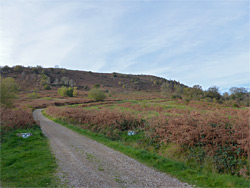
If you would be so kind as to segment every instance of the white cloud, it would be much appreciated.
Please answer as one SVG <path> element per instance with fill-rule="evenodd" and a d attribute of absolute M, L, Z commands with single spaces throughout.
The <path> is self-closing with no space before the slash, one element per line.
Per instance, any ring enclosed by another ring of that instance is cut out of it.
<path fill-rule="evenodd" d="M 184 1 L 87 1 L 41 0 L 33 1 L 29 0 L 7 1 L 0 0 L 1 4 L 0 31 L 0 65 L 13 65 L 18 64 L 34 66 L 39 64 L 46 67 L 57 65 L 63 67 L 75 69 L 96 71 L 153 74 L 170 78 L 192 85 L 198 82 L 205 87 L 217 84 L 222 87 L 228 87 L 227 83 L 239 85 L 247 80 L 244 76 L 250 71 L 242 67 L 249 65 L 249 40 L 249 18 L 249 3 L 245 2 L 225 1 L 208 1 L 204 2 L 194 1 L 185 3 Z"/>

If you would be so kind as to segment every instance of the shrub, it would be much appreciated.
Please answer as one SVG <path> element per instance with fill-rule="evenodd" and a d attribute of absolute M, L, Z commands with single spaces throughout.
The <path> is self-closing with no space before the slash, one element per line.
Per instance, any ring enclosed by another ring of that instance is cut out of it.
<path fill-rule="evenodd" d="M 47 82 L 48 78 L 46 74 L 42 74 L 41 77 L 40 82 L 41 86 L 46 86 L 47 84 Z"/>
<path fill-rule="evenodd" d="M 0 76 L 0 93 L 1 97 L 0 104 L 4 106 L 8 107 L 12 106 L 12 102 L 15 97 L 18 90 L 18 86 L 14 79 L 10 77 L 4 78 L 2 79 Z"/>
<path fill-rule="evenodd" d="M 45 84 L 44 87 L 45 90 L 50 90 L 52 88 L 47 84 Z"/>
<path fill-rule="evenodd" d="M 39 72 L 42 72 L 42 67 L 38 65 L 36 67 L 32 67 L 32 71 L 37 74 L 39 74 Z"/>
<path fill-rule="evenodd" d="M 44 73 L 47 71 L 43 70 L 42 69 L 42 73 L 40 82 L 41 86 L 44 86 L 42 87 L 46 90 L 50 90 L 52 88 L 48 85 L 49 81 L 48 83 L 49 77 Z"/>
<path fill-rule="evenodd" d="M 40 97 L 40 95 L 35 91 L 33 92 L 29 94 L 28 93 L 28 98 L 35 99 Z"/>
<path fill-rule="evenodd" d="M 70 97 L 73 97 L 73 88 L 72 87 L 68 87 L 67 90 L 66 95 Z"/>
<path fill-rule="evenodd" d="M 250 137 L 249 124 L 249 111 L 243 110 L 231 110 L 218 110 L 214 112 L 210 112 L 205 114 L 196 112 L 191 112 L 178 116 L 171 116 L 167 117 L 162 115 L 149 121 L 150 127 L 152 131 L 149 135 L 151 139 L 157 138 L 159 142 L 168 143 L 175 143 L 183 147 L 193 148 L 197 148 L 201 147 L 206 154 L 214 158 L 214 162 L 218 171 L 222 173 L 226 172 L 230 172 L 233 174 L 238 173 L 240 168 L 247 164 L 243 160 L 249 158 L 250 154 L 250 148 L 249 141 Z M 195 155 L 203 156 L 202 151 L 200 154 L 196 153 Z"/>
<path fill-rule="evenodd" d="M 92 99 L 96 101 L 103 101 L 106 97 L 104 93 L 104 92 L 97 88 L 93 88 L 88 92 L 88 96 L 91 100 Z"/>
<path fill-rule="evenodd" d="M 2 69 L 1 67 L 2 71 L 2 72 L 6 72 L 6 73 L 12 70 L 11 69 L 10 67 L 6 65 L 6 67 L 5 65 Z"/>
<path fill-rule="evenodd" d="M 31 127 L 36 126 L 36 124 L 32 116 L 32 112 L 24 111 L 19 109 L 17 110 L 2 108 L 0 108 L 0 113 L 1 119 L 0 123 L 1 127 L 1 135 L 2 135 L 11 130 L 20 129 L 22 128 L 23 129 Z"/>
<path fill-rule="evenodd" d="M 13 67 L 15 72 L 21 72 L 22 71 L 24 67 L 20 65 L 17 65 Z"/>
<path fill-rule="evenodd" d="M 100 111 L 94 110 L 86 110 L 81 107 L 80 108 L 60 107 L 55 107 L 49 106 L 51 107 L 46 108 L 45 113 L 53 117 L 62 119 L 72 123 L 77 123 L 80 127 L 82 126 L 95 132 L 101 132 L 105 134 L 107 136 L 114 139 L 117 137 L 119 132 L 123 131 L 134 130 L 140 127 L 144 127 L 144 121 L 139 117 L 134 117 L 131 113 L 125 112 L 120 112 L 104 109 L 98 110 Z"/>
<path fill-rule="evenodd" d="M 92 87 L 96 88 L 100 88 L 100 84 L 94 84 L 94 86 Z"/>
<path fill-rule="evenodd" d="M 73 95 L 74 97 L 78 95 L 78 92 L 77 87 L 74 87 L 73 90 Z"/>
<path fill-rule="evenodd" d="M 70 96 L 68 97 L 73 97 L 73 88 L 72 87 L 68 87 L 68 88 L 64 86 L 62 86 L 62 87 L 58 89 L 58 94 L 63 97 Z"/>

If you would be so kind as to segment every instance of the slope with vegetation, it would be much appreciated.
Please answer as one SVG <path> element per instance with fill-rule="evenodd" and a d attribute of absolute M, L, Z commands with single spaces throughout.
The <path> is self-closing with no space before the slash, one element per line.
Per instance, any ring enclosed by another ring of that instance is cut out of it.
<path fill-rule="evenodd" d="M 57 181 L 55 176 L 56 162 L 50 151 L 47 139 L 44 137 L 40 128 L 33 119 L 32 115 L 32 111 L 27 109 L 15 108 L 15 99 L 18 95 L 17 91 L 18 91 L 16 82 L 11 78 L 5 78 L 0 81 L 1 97 L 1 102 L 0 115 L 1 119 L 0 123 L 1 149 L 1 187 L 48 187 L 55 186 Z M 18 133 L 31 133 L 32 136 L 25 138 L 18 136 Z"/>
<path fill-rule="evenodd" d="M 53 158 L 49 153 L 46 138 L 43 137 L 40 129 L 34 122 L 31 115 L 33 110 L 37 108 L 46 108 L 45 113 L 64 125 L 72 124 L 71 128 L 80 132 L 84 131 L 92 135 L 101 135 L 107 145 L 110 140 L 119 143 L 118 150 L 124 146 L 131 148 L 129 155 L 165 171 L 191 183 L 201 186 L 244 186 L 249 183 L 250 139 L 249 105 L 250 93 L 244 88 L 232 87 L 229 91 L 221 95 L 218 87 L 214 86 L 205 91 L 198 85 L 188 87 L 175 81 L 171 81 L 153 76 L 121 74 L 117 73 L 107 74 L 51 68 L 33 67 L 26 68 L 21 66 L 9 67 L 1 67 L 1 109 L 2 163 L 2 172 L 16 170 L 21 166 L 20 161 L 7 157 L 18 149 L 20 156 L 31 156 L 36 161 L 36 148 L 31 146 L 33 142 L 43 147 L 45 158 L 49 158 L 48 167 L 49 171 L 42 171 L 46 181 L 37 180 L 37 186 L 43 186 L 45 181 L 49 185 L 53 185 L 55 181 L 52 175 L 55 169 Z M 12 176 L 8 172 L 6 176 L 1 177 L 2 185 L 9 186 L 25 186 L 28 181 L 18 184 L 19 179 L 11 181 Z M 15 136 L 19 132 L 31 132 L 35 136 L 24 140 Z M 24 147 L 24 142 L 34 154 L 25 154 L 28 149 Z M 136 135 L 132 137 L 126 134 L 131 130 L 135 131 Z M 43 177 L 35 173 L 34 178 Z M 210 180 L 216 178 L 214 185 Z M 172 167 L 178 171 L 169 171 Z M 168 160 L 175 161 L 168 165 Z M 22 173 L 28 173 L 31 168 Z M 138 148 L 141 152 L 136 154 Z M 30 159 L 24 157 L 24 161 Z M 55 107 L 69 105 L 62 107 Z"/>
<path fill-rule="evenodd" d="M 88 130 L 120 144 L 134 148 L 136 149 L 127 153 L 127 149 L 120 149 L 124 146 L 113 146 L 117 149 L 149 165 L 152 165 L 181 179 L 197 185 L 206 187 L 209 186 L 246 187 L 249 183 L 249 143 L 250 139 L 249 128 L 249 111 L 246 109 L 229 109 L 220 104 L 216 104 L 205 102 L 191 102 L 187 104 L 183 101 L 176 101 L 165 99 L 155 99 L 153 100 L 128 100 L 76 105 L 64 107 L 50 107 L 45 110 L 45 114 L 53 117 L 56 122 L 61 123 L 79 132 L 84 132 L 88 134 Z M 175 170 L 171 171 L 172 167 L 163 167 L 169 165 L 168 160 L 177 162 L 171 164 Z M 136 136 L 130 136 L 127 135 L 128 131 L 136 131 Z M 143 150 L 147 153 L 136 154 L 138 150 Z"/>
<path fill-rule="evenodd" d="M 23 89 L 33 89 L 36 87 L 42 89 L 50 89 L 57 88 L 62 86 L 71 87 L 75 86 L 82 90 L 88 90 L 97 84 L 103 88 L 110 90 L 112 89 L 122 91 L 122 90 L 137 91 L 141 90 L 146 91 L 159 91 L 161 84 L 167 81 L 166 79 L 148 75 L 135 75 L 115 73 L 98 73 L 83 71 L 78 71 L 56 68 L 43 68 L 38 66 L 36 67 L 26 67 L 20 66 L 10 67 L 6 66 L 1 68 L 1 75 L 4 77 L 12 77 L 19 81 L 19 85 L 21 82 Z M 168 82 L 173 82 L 172 80 Z"/>
<path fill-rule="evenodd" d="M 110 96 L 114 95 L 116 93 L 124 93 L 128 95 L 132 92 L 148 92 L 153 95 L 157 94 L 159 98 L 159 93 L 164 97 L 169 97 L 173 99 L 182 99 L 187 103 L 193 100 L 198 100 L 210 102 L 223 103 L 229 106 L 237 107 L 244 106 L 250 106 L 250 93 L 246 88 L 240 87 L 233 87 L 227 92 L 220 94 L 218 86 L 211 86 L 208 90 L 203 90 L 201 86 L 197 85 L 190 87 L 184 85 L 174 80 L 168 80 L 154 76 L 148 75 L 137 75 L 114 73 L 96 73 L 84 71 L 77 71 L 58 68 L 43 68 L 39 66 L 35 67 L 29 67 L 17 66 L 11 67 L 5 66 L 0 69 L 1 74 L 3 78 L 13 77 L 20 86 L 19 90 L 23 91 L 25 93 L 32 93 L 35 89 L 40 92 L 46 91 L 56 91 L 60 88 L 69 88 L 67 89 L 74 88 L 75 94 L 66 94 L 60 93 L 61 96 L 69 96 L 80 94 L 82 92 L 86 96 L 88 91 L 92 88 L 98 87 Z"/>

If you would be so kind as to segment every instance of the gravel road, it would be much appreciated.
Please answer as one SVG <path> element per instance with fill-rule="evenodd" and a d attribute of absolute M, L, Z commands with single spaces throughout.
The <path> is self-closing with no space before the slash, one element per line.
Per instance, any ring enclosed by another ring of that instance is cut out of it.
<path fill-rule="evenodd" d="M 167 187 L 191 187 L 187 184 L 180 181 L 163 173 L 159 172 L 136 161 L 121 153 L 109 148 L 104 145 L 92 140 L 48 119 L 42 115 L 41 108 L 33 112 L 34 119 L 39 123 L 44 133 L 48 138 L 50 142 L 50 145 L 58 161 L 58 175 L 66 187 L 105 187 L 109 188 L 124 187 Z"/>

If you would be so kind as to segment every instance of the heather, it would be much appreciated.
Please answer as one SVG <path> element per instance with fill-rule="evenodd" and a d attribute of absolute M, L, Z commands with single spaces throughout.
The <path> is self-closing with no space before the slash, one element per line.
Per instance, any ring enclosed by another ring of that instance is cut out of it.
<path fill-rule="evenodd" d="M 49 107 L 45 110 L 48 115 L 75 123 L 82 127 L 89 129 L 95 132 L 105 133 L 108 136 L 114 138 L 118 137 L 118 133 L 121 131 L 126 131 L 134 129 L 141 128 L 145 125 L 142 119 L 138 117 L 134 117 L 132 114 L 128 113 L 116 112 L 106 109 L 100 110 L 101 111 L 95 110 L 85 110 L 81 108 L 74 108 L 66 107 L 62 108 L 54 107 Z"/>
<path fill-rule="evenodd" d="M 247 167 L 249 159 L 250 144 L 249 119 L 249 111 L 242 110 L 237 112 L 237 114 L 230 117 L 230 118 L 221 112 L 212 112 L 204 114 L 193 112 L 180 116 L 166 117 L 162 116 L 155 118 L 150 121 L 150 126 L 148 129 L 148 136 L 157 142 L 166 144 L 175 143 L 180 146 L 182 151 L 189 149 L 190 153 L 189 158 L 191 154 L 199 164 L 203 164 L 207 156 L 211 156 L 212 157 L 217 170 L 222 173 L 227 172 L 229 173 L 247 176 L 247 173 L 243 173 Z M 233 115 L 235 112 L 232 112 Z"/>
<path fill-rule="evenodd" d="M 157 100 L 127 101 L 114 102 L 110 103 L 108 102 L 92 103 L 71 107 L 48 107 L 45 112 L 49 115 L 77 125 L 82 128 L 90 130 L 94 132 L 101 133 L 114 140 L 122 140 L 125 133 L 129 130 L 134 130 L 142 137 L 134 143 L 130 143 L 132 146 L 149 150 L 176 160 L 183 161 L 192 166 L 196 166 L 201 169 L 208 168 L 211 162 L 211 171 L 215 171 L 219 173 L 229 173 L 234 175 L 248 177 L 249 175 L 249 155 L 250 147 L 249 143 L 250 139 L 249 130 L 249 109 L 240 109 L 226 108 L 220 104 L 212 105 L 206 102 L 191 102 L 188 106 L 181 101 L 170 101 L 165 99 Z"/>
<path fill-rule="evenodd" d="M 35 126 L 37 126 L 32 116 L 32 112 L 27 110 L 15 109 L 0 108 L 1 122 L 1 135 L 6 133 L 6 132 L 18 129 L 26 129 L 31 128 Z"/>

